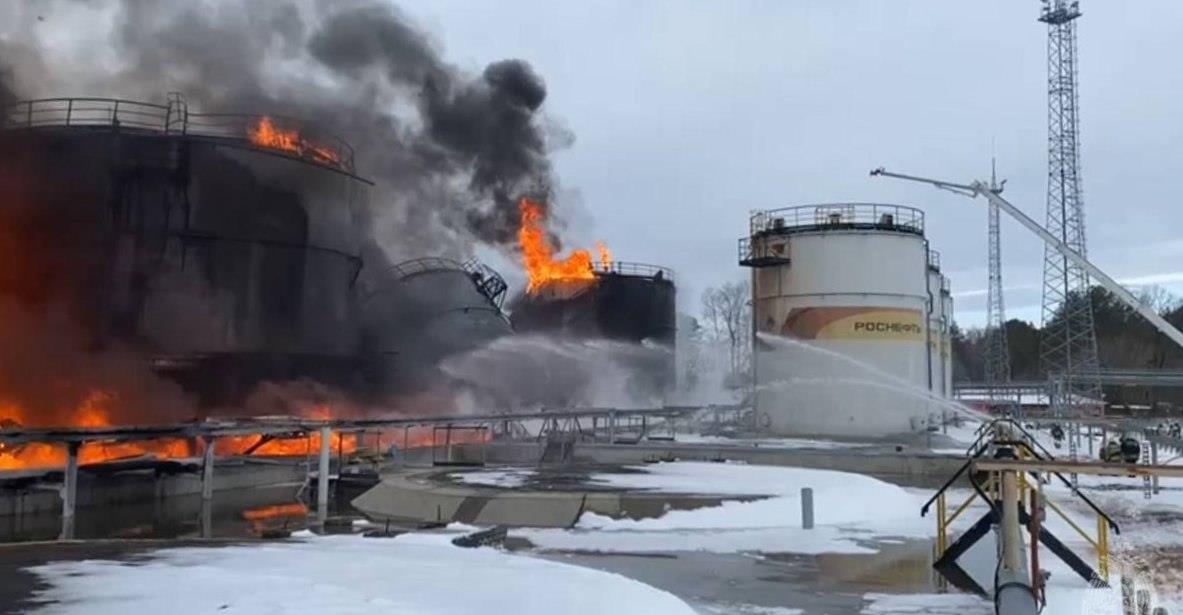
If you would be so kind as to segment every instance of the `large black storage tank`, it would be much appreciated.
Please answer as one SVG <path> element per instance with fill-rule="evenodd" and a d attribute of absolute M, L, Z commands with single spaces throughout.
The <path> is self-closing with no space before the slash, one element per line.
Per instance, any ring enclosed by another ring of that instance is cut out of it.
<path fill-rule="evenodd" d="M 411 260 L 393 266 L 368 293 L 362 304 L 363 338 L 372 378 L 381 390 L 388 393 L 410 392 L 437 384 L 442 376 L 437 369 L 441 359 L 478 347 L 512 332 L 510 322 L 500 308 L 506 289 L 505 281 L 493 270 L 475 261 L 462 263 L 448 259 L 430 257 Z"/>
<path fill-rule="evenodd" d="M 638 263 L 614 262 L 603 268 L 597 268 L 595 282 L 561 282 L 545 285 L 534 292 L 521 295 L 513 303 L 511 317 L 515 330 L 521 333 L 536 332 L 577 339 L 604 339 L 634 344 L 651 352 L 629 352 L 627 358 L 634 373 L 633 383 L 641 395 L 654 393 L 663 396 L 675 386 L 676 289 L 670 269 Z"/>
<path fill-rule="evenodd" d="M 174 376 L 209 403 L 233 403 L 260 381 L 307 377 L 348 386 L 356 377 L 358 337 L 353 288 L 360 267 L 358 213 L 366 205 L 368 182 L 354 175 L 347 144 L 318 140 L 336 161 L 256 146 L 247 138 L 259 116 L 190 114 L 183 100 L 174 96 L 167 105 L 105 99 L 58 99 L 23 102 L 0 111 L 0 228 L 6 229 L 10 249 L 24 255 L 23 268 L 0 278 L 0 295 L 37 308 L 49 305 L 64 307 L 100 346 L 107 339 L 135 345 L 158 370 Z"/>

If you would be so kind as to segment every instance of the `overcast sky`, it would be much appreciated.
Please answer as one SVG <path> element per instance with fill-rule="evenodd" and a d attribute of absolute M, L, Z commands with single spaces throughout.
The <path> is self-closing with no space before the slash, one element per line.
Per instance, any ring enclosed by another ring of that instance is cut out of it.
<path fill-rule="evenodd" d="M 957 320 L 965 326 L 984 322 L 986 211 L 982 204 L 919 185 L 867 178 L 876 165 L 959 181 L 988 175 L 992 151 L 1012 201 L 1041 221 L 1044 216 L 1046 181 L 1046 26 L 1038 22 L 1037 0 L 988 3 L 941 0 L 709 2 L 593 2 L 424 0 L 398 3 L 441 41 L 447 59 L 477 71 L 494 58 L 519 57 L 530 61 L 548 83 L 547 113 L 577 135 L 573 147 L 555 156 L 563 187 L 579 195 L 573 237 L 586 245 L 603 238 L 620 259 L 664 264 L 678 271 L 681 308 L 696 312 L 702 288 L 745 275 L 736 263 L 736 239 L 745 233 L 749 210 L 845 200 L 896 202 L 924 208 L 932 247 L 940 251 L 957 300 Z M 1183 55 L 1177 49 L 1183 34 L 1183 2 L 1083 1 L 1079 29 L 1083 186 L 1090 257 L 1114 277 L 1183 292 L 1183 210 L 1176 205 L 1183 168 Z M 1004 268 L 1009 316 L 1038 321 L 1043 247 L 1023 227 L 1003 220 Z"/>

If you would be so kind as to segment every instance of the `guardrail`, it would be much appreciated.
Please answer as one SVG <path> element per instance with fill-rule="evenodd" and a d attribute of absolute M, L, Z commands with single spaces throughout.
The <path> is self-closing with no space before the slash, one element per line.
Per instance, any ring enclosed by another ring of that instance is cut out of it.
<path fill-rule="evenodd" d="M 388 271 L 399 279 L 430 271 L 449 271 L 468 272 L 462 263 L 449 259 L 437 257 L 424 257 L 401 262 L 391 266 Z"/>
<path fill-rule="evenodd" d="M 81 97 L 26 100 L 0 108 L 0 129 L 33 129 L 53 127 L 110 127 L 164 134 L 242 140 L 254 147 L 354 173 L 354 149 L 338 136 L 323 133 L 297 119 L 287 116 L 190 112 L 183 98 L 172 94 L 167 105 L 111 98 Z M 283 132 L 296 135 L 296 143 L 285 147 L 271 146 L 251 142 L 251 132 L 268 120 Z"/>
<path fill-rule="evenodd" d="M 659 277 L 673 282 L 673 271 L 665 267 L 643 263 L 619 261 L 611 261 L 605 264 L 597 262 L 593 264 L 593 270 L 600 273 L 650 277 Z"/>
<path fill-rule="evenodd" d="M 750 218 L 750 236 L 800 229 L 849 228 L 871 228 L 909 231 L 922 234 L 924 227 L 924 213 L 920 210 L 909 206 L 869 203 L 837 203 L 799 206 L 754 212 Z"/>

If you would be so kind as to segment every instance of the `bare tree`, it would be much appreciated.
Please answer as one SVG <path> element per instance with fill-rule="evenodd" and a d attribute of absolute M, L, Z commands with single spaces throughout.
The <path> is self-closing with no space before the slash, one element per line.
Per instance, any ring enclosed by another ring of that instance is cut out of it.
<path fill-rule="evenodd" d="M 748 369 L 750 362 L 750 323 L 751 315 L 748 282 L 728 282 L 719 287 L 712 287 L 705 290 L 702 297 L 703 320 L 710 335 L 717 341 L 726 341 L 729 349 L 729 367 L 732 376 L 737 376 Z"/>

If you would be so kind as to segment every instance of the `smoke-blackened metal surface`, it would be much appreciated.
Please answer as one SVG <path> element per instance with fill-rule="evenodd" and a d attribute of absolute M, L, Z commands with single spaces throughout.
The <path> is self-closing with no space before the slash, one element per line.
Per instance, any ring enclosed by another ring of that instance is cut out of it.
<path fill-rule="evenodd" d="M 340 171 L 226 141 L 142 132 L 109 126 L 0 131 L 0 157 L 7 162 L 0 174 L 0 231 L 5 259 L 20 266 L 2 268 L 0 294 L 36 310 L 64 310 L 83 325 L 93 344 L 101 345 L 116 341 L 133 345 L 148 355 L 178 356 L 288 354 L 325 357 L 329 361 L 352 360 L 359 342 L 351 290 L 360 267 L 360 236 L 353 223 L 366 198 L 366 183 Z"/>
<path fill-rule="evenodd" d="M 513 306 L 511 317 L 515 330 L 522 332 L 538 332 L 578 339 L 605 339 L 653 347 L 652 360 L 631 359 L 644 387 L 664 391 L 671 387 L 675 376 L 674 349 L 676 333 L 676 288 L 671 278 L 659 269 L 652 275 L 637 275 L 597 271 L 595 283 L 582 283 L 576 286 L 559 283 L 518 297 Z"/>

